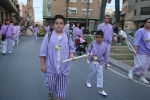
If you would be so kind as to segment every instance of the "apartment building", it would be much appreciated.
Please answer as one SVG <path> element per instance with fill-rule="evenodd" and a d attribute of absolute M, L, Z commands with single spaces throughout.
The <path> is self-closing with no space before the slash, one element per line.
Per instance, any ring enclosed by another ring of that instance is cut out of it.
<path fill-rule="evenodd" d="M 27 12 L 27 24 L 29 25 L 34 24 L 34 13 L 33 4 L 33 0 L 27 0 L 27 6 L 26 4 Z"/>
<path fill-rule="evenodd" d="M 66 16 L 66 0 L 43 0 L 43 17 L 44 21 L 48 23 L 48 24 L 52 24 L 52 19 L 56 14 L 60 14 L 64 16 Z M 88 0 L 69 0 L 68 17 L 69 21 L 72 22 L 79 22 L 83 23 L 84 26 L 86 22 L 87 8 L 87 4 Z M 89 11 L 88 15 L 89 23 L 91 27 L 97 26 L 98 21 L 99 17 L 99 7 L 101 0 L 90 0 Z M 110 1 L 112 0 L 108 0 Z"/>
<path fill-rule="evenodd" d="M 129 7 L 131 4 L 131 8 L 128 10 L 132 10 L 132 5 L 134 5 L 134 10 L 133 8 L 134 12 L 134 21 L 137 25 L 138 29 L 143 23 L 143 20 L 147 18 L 150 18 L 150 0 L 133 0 L 136 2 L 133 2 L 129 1 Z"/>
<path fill-rule="evenodd" d="M 122 13 L 127 13 L 128 11 L 128 6 L 129 0 L 123 0 L 122 4 L 123 2 L 122 7 Z"/>
<path fill-rule="evenodd" d="M 15 22 L 16 22 L 20 21 L 19 12 L 19 5 L 17 4 L 17 0 L 0 0 L 0 20 L 1 22 L 5 22 L 5 19 L 9 19 Z"/>
<path fill-rule="evenodd" d="M 133 33 L 139 28 L 140 28 L 141 25 L 143 25 L 143 20 L 147 18 L 150 18 L 150 9 L 149 11 L 150 7 L 150 0 L 123 0 L 122 13 L 124 17 L 122 23 L 123 21 L 124 28 L 127 33 Z"/>
<path fill-rule="evenodd" d="M 25 4 L 24 4 L 21 2 L 18 3 L 20 7 L 20 17 L 22 17 L 22 21 L 25 22 L 26 22 L 27 18 L 26 14 L 27 10 L 26 12 L 26 8 Z"/>

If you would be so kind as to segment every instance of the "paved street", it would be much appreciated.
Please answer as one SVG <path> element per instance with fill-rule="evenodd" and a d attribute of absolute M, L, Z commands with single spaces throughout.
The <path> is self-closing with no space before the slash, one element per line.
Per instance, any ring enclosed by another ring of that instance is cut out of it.
<path fill-rule="evenodd" d="M 12 54 L 8 54 L 4 56 L 0 54 L 0 100 L 47 100 L 47 90 L 45 86 L 43 85 L 44 81 L 44 78 L 40 70 L 40 64 L 38 54 L 39 56 L 39 51 L 42 40 L 42 37 L 35 41 L 34 37 L 30 36 L 30 37 L 25 36 L 21 38 L 21 41 L 19 45 L 14 47 L 14 50 Z M 112 66 L 108 69 L 104 69 L 104 88 L 105 90 L 108 94 L 107 98 L 102 96 L 98 93 L 98 89 L 96 86 L 96 77 L 97 76 L 93 77 L 92 87 L 90 88 L 86 87 L 85 83 L 88 71 L 88 65 L 86 62 L 85 58 L 82 58 L 82 59 L 72 62 L 72 67 L 70 75 L 70 80 L 67 93 L 67 96 L 65 100 L 102 100 L 100 99 L 109 100 L 150 100 L 150 85 L 146 85 L 142 84 L 139 82 L 137 76 L 133 78 L 138 81 L 130 81 L 126 79 L 127 73 Z"/>

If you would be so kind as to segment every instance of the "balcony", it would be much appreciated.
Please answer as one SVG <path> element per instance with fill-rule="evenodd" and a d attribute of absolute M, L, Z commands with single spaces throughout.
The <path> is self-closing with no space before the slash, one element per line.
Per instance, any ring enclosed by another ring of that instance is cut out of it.
<path fill-rule="evenodd" d="M 12 13 L 13 12 L 18 14 L 16 6 L 12 5 L 12 3 L 8 0 L 0 0 L 0 4 L 6 9 L 10 12 Z"/>

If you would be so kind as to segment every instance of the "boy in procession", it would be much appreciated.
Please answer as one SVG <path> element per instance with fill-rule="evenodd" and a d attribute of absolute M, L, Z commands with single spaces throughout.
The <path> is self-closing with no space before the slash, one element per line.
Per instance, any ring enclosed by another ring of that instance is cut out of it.
<path fill-rule="evenodd" d="M 103 43 L 103 39 L 104 33 L 103 32 L 99 30 L 100 31 L 97 31 L 95 36 L 96 40 L 91 43 L 90 46 L 87 51 L 87 54 L 89 54 L 89 56 L 87 56 L 87 59 L 90 59 L 90 64 L 89 71 L 86 83 L 88 87 L 91 87 L 91 81 L 92 77 L 96 72 L 97 74 L 97 87 L 100 88 L 99 91 L 99 93 L 105 96 L 107 95 L 103 89 L 103 66 L 105 62 L 105 68 L 107 68 L 108 61 L 108 57 L 107 54 L 108 56 L 107 52 L 108 54 L 107 49 L 107 45 L 104 41 Z"/>
<path fill-rule="evenodd" d="M 71 39 L 63 30 L 63 29 L 65 25 L 65 18 L 61 15 L 56 15 L 54 18 L 54 28 L 53 32 L 45 35 L 41 48 L 40 53 L 41 70 L 45 76 L 46 78 L 45 82 L 45 86 L 49 89 L 49 100 L 53 100 L 53 96 L 54 92 L 56 92 L 57 98 L 57 100 L 61 100 L 65 98 L 66 97 L 66 93 L 69 80 L 70 66 L 70 62 L 62 62 L 62 61 L 67 59 L 70 58 L 74 59 L 74 55 L 75 51 L 72 40 Z"/>

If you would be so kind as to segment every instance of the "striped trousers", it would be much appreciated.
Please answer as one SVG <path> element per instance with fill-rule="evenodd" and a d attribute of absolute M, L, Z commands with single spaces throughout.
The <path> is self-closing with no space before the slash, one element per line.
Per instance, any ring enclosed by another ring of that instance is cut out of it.
<path fill-rule="evenodd" d="M 135 73 L 140 75 L 141 74 L 145 75 L 147 71 L 150 64 L 150 55 L 139 55 L 138 53 L 138 56 L 142 64 L 141 66 L 136 56 L 134 54 L 134 65 L 133 72 L 135 72 Z"/>
<path fill-rule="evenodd" d="M 88 74 L 87 81 L 85 82 L 90 83 L 92 78 L 95 73 L 97 73 L 97 87 L 102 88 L 103 88 L 103 66 L 98 64 L 90 63 L 89 71 Z"/>
<path fill-rule="evenodd" d="M 66 97 L 66 92 L 69 80 L 69 75 L 65 76 L 67 75 L 55 75 L 51 76 L 47 76 L 45 82 L 45 86 L 50 90 L 48 91 L 52 94 L 54 94 L 55 91 L 57 96 L 57 97 L 63 99 Z"/>

